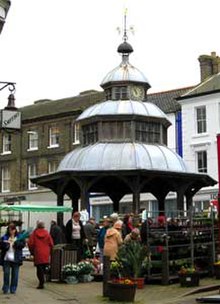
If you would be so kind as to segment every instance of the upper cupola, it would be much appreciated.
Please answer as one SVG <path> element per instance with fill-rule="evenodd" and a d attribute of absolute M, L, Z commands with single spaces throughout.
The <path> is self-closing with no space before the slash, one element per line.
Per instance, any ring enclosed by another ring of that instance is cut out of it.
<path fill-rule="evenodd" d="M 117 52 L 122 56 L 122 60 L 119 66 L 118 66 L 108 73 L 104 78 L 101 83 L 101 87 L 105 90 L 106 96 L 106 100 L 125 100 L 130 99 L 142 101 L 146 100 L 147 90 L 151 87 L 148 80 L 142 72 L 138 69 L 133 66 L 129 61 L 129 56 L 133 51 L 133 47 L 127 42 L 128 36 L 127 38 L 126 16 L 125 12 L 124 19 L 124 30 L 123 41 L 118 47 Z"/>

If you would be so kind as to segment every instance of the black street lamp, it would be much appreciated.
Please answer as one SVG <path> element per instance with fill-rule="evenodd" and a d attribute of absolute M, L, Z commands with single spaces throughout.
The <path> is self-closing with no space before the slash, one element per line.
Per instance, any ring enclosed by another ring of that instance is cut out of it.
<path fill-rule="evenodd" d="M 0 80 L 0 91 L 8 87 L 10 92 L 8 99 L 8 103 L 6 107 L 2 110 L 0 112 L 0 129 L 10 130 L 20 130 L 21 126 L 21 112 L 17 110 L 17 108 L 15 106 L 15 99 L 14 95 L 15 89 L 15 83 L 11 82 L 1 82 Z"/>

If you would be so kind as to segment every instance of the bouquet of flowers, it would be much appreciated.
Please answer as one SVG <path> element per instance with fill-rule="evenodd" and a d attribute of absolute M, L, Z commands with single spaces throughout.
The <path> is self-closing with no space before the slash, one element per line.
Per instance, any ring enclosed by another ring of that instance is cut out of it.
<path fill-rule="evenodd" d="M 79 268 L 77 264 L 67 264 L 63 266 L 62 269 L 62 273 L 63 273 L 65 277 L 70 276 L 76 276 L 76 278 L 79 274 Z"/>
<path fill-rule="evenodd" d="M 196 271 L 195 267 L 193 267 L 181 266 L 181 267 L 178 273 L 180 274 L 178 275 L 186 275 L 191 274 L 196 272 Z"/>
<path fill-rule="evenodd" d="M 94 268 L 93 264 L 89 261 L 82 261 L 77 264 L 78 268 L 78 271 L 79 275 L 91 274 L 94 270 Z"/>

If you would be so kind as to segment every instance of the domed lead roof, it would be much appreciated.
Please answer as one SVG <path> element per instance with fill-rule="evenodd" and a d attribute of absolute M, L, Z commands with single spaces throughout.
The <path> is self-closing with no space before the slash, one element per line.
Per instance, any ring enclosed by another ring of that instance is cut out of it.
<path fill-rule="evenodd" d="M 155 104 L 148 102 L 137 101 L 131 100 L 121 100 L 115 101 L 109 100 L 104 102 L 96 104 L 86 109 L 77 119 L 77 121 L 91 117 L 101 115 L 101 116 L 106 115 L 137 115 L 160 118 L 167 121 L 167 124 L 170 125 L 171 124 L 166 114 L 162 111 Z"/>
<path fill-rule="evenodd" d="M 61 162 L 57 170 L 58 171 L 104 171 L 113 170 L 117 171 L 124 170 L 153 170 L 179 172 L 188 172 L 187 168 L 182 158 L 177 154 L 166 146 L 137 143 L 96 143 L 96 144 L 84 147 L 78 148 L 67 154 Z"/>
<path fill-rule="evenodd" d="M 148 79 L 147 79 L 143 73 L 132 65 L 127 61 L 122 61 L 122 63 L 117 67 L 108 73 L 104 78 L 101 83 L 101 86 L 103 86 L 108 83 L 111 82 L 119 82 L 128 81 L 132 82 L 145 83 L 149 85 L 150 86 Z"/>

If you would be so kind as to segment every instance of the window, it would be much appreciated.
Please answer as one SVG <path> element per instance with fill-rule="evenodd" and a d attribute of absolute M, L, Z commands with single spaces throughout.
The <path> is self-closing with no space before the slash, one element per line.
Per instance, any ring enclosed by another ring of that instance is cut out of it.
<path fill-rule="evenodd" d="M 127 87 L 114 87 L 112 93 L 113 93 L 112 96 L 113 94 L 112 99 L 115 100 L 121 100 L 119 99 L 123 100 L 128 99 L 128 91 Z"/>
<path fill-rule="evenodd" d="M 10 187 L 11 181 L 9 168 L 8 167 L 4 167 L 3 169 L 2 167 L 2 192 L 8 192 L 10 191 Z"/>
<path fill-rule="evenodd" d="M 58 162 L 56 161 L 49 161 L 48 164 L 48 173 L 52 173 L 56 172 L 58 166 Z"/>
<path fill-rule="evenodd" d="M 83 144 L 86 145 L 92 144 L 98 141 L 98 127 L 97 123 L 94 123 L 89 125 L 83 126 L 82 131 L 83 129 Z"/>
<path fill-rule="evenodd" d="M 207 172 L 207 151 L 200 151 L 198 152 L 197 153 L 197 162 L 198 172 L 205 173 Z"/>
<path fill-rule="evenodd" d="M 9 134 L 4 134 L 3 137 L 3 154 L 10 154 L 11 152 L 11 135 Z"/>
<path fill-rule="evenodd" d="M 77 124 L 76 122 L 73 126 L 73 144 L 77 144 L 81 142 L 80 141 L 79 135 L 80 131 L 78 130 L 80 130 L 78 122 Z"/>
<path fill-rule="evenodd" d="M 37 150 L 38 148 L 38 133 L 35 131 L 28 131 L 28 150 Z"/>
<path fill-rule="evenodd" d="M 28 165 L 28 188 L 29 190 L 36 189 L 37 189 L 37 185 L 32 182 L 31 179 L 32 178 L 36 177 L 37 173 L 36 175 L 36 164 L 32 164 Z"/>
<path fill-rule="evenodd" d="M 138 141 L 146 143 L 160 143 L 161 141 L 161 130 L 160 125 L 159 123 L 149 122 L 136 122 L 135 127 L 135 139 Z"/>
<path fill-rule="evenodd" d="M 196 109 L 196 113 L 197 125 L 197 133 L 205 133 L 207 128 L 206 127 L 206 107 L 204 106 L 202 107 L 200 107 Z"/>
<path fill-rule="evenodd" d="M 59 129 L 56 127 L 51 127 L 49 130 L 49 147 L 59 147 L 59 134 L 60 136 Z"/>

